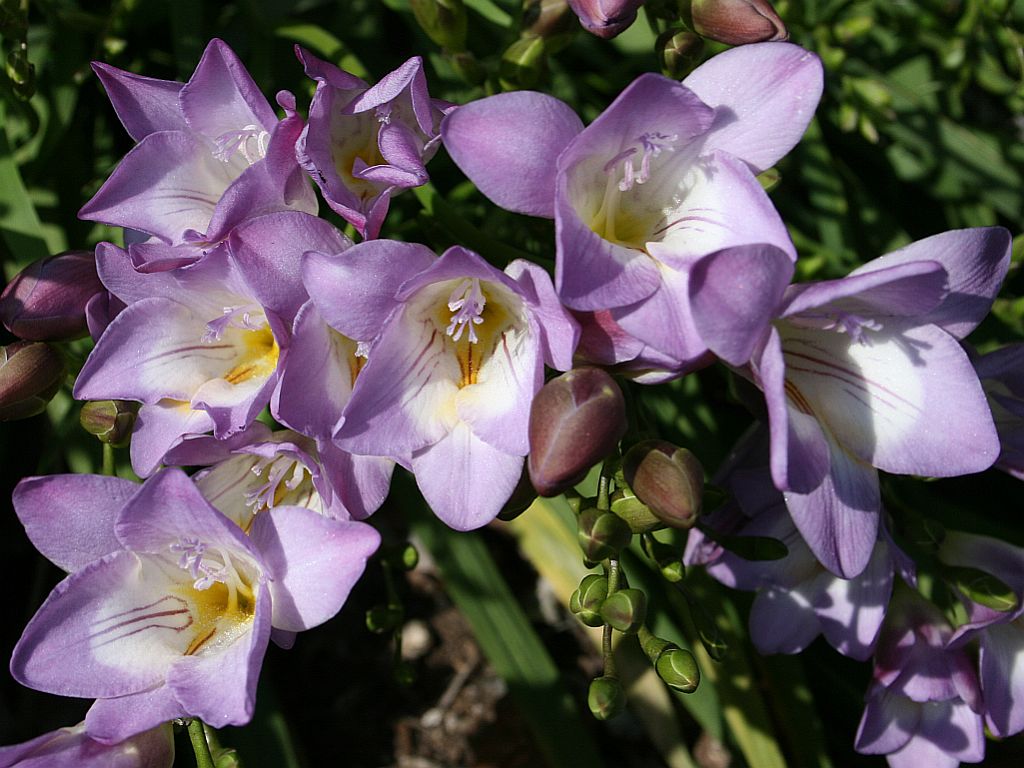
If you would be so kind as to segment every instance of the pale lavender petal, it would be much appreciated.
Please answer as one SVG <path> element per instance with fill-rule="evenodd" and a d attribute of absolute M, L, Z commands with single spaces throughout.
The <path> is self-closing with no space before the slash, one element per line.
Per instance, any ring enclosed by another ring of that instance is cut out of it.
<path fill-rule="evenodd" d="M 164 456 L 165 464 L 179 466 L 207 466 L 230 459 L 238 450 L 254 443 L 270 441 L 272 433 L 270 427 L 260 422 L 255 422 L 246 429 L 228 438 L 220 440 L 208 435 L 188 436 Z"/>
<path fill-rule="evenodd" d="M 250 721 L 255 707 L 256 688 L 263 659 L 269 642 L 271 627 L 271 596 L 268 589 L 259 588 L 256 595 L 252 626 L 241 636 L 236 638 L 226 648 L 222 645 L 216 646 L 216 651 L 181 657 L 172 665 L 167 677 L 167 686 L 188 713 L 199 718 L 216 729 L 229 725 L 244 725 Z"/>
<path fill-rule="evenodd" d="M 358 95 L 345 106 L 344 113 L 349 114 L 368 111 L 388 104 L 398 99 L 407 91 L 416 122 L 422 132 L 429 135 L 433 133 L 432 111 L 423 70 L 423 61 L 421 57 L 413 56 L 364 92 Z"/>
<path fill-rule="evenodd" d="M 446 148 L 454 161 L 481 192 L 497 205 L 510 211 L 549 218 L 554 217 L 555 179 L 556 162 L 560 153 L 584 129 L 581 120 L 564 102 L 545 94 L 527 91 L 514 91 L 471 102 L 450 113 L 442 122 L 441 133 Z"/>
<path fill-rule="evenodd" d="M 506 272 L 517 284 L 522 295 L 536 319 L 545 363 L 558 370 L 569 370 L 572 366 L 572 359 L 581 334 L 579 324 L 560 302 L 547 272 L 536 264 L 523 260 L 515 260 L 506 267 Z"/>
<path fill-rule="evenodd" d="M 816 55 L 793 44 L 772 42 L 738 46 L 713 57 L 684 79 L 683 85 L 693 90 L 704 103 L 716 108 L 715 121 L 706 140 L 705 149 L 722 149 L 745 161 L 757 172 L 771 167 L 798 143 L 813 116 L 823 89 L 823 72 L 821 63 Z"/>
<path fill-rule="evenodd" d="M 740 366 L 747 362 L 775 316 L 781 297 L 793 274 L 793 264 L 788 254 L 772 245 L 753 245 L 725 249 L 697 261 L 691 269 L 688 290 L 694 323 L 701 338 L 713 352 L 730 364 Z"/>
<path fill-rule="evenodd" d="M 0 747 L 0 768 L 112 768 L 171 768 L 174 760 L 174 746 L 173 731 L 169 723 L 142 733 L 116 744 L 103 744 L 91 738 L 85 731 L 85 723 L 75 726 L 58 729 L 25 743 L 10 747 Z"/>
<path fill-rule="evenodd" d="M 826 589 L 814 597 L 814 606 L 821 625 L 822 632 L 828 642 L 842 654 L 858 660 L 867 660 L 872 654 L 893 588 L 893 569 L 886 544 L 878 543 L 869 564 L 859 576 L 849 580 L 832 577 L 828 579 Z"/>
<path fill-rule="evenodd" d="M 962 338 L 972 331 L 988 313 L 1009 267 L 1012 237 L 1002 226 L 949 231 L 920 240 L 901 249 L 873 260 L 855 270 L 851 275 L 858 275 L 896 265 L 927 260 L 939 262 L 947 272 L 949 292 L 942 304 L 919 320 L 938 325 L 957 338 Z"/>
<path fill-rule="evenodd" d="M 73 572 L 96 560 L 122 548 L 114 534 L 114 523 L 121 508 L 141 487 L 136 483 L 118 478 L 93 475 L 57 475 L 22 479 L 13 492 L 13 506 L 32 544 L 46 557 L 63 570 Z"/>
<path fill-rule="evenodd" d="M 865 710 L 856 734 L 855 749 L 862 754 L 889 754 L 898 751 L 908 744 L 914 736 L 920 724 L 922 707 L 904 696 L 894 693 L 879 685 L 874 685 L 867 698 Z"/>
<path fill-rule="evenodd" d="M 130 445 L 130 453 L 133 470 L 141 477 L 147 477 L 154 472 L 166 453 L 179 443 L 183 435 L 200 434 L 213 429 L 213 420 L 206 411 L 193 409 L 187 401 L 161 400 L 154 404 L 142 406 L 138 413 Z"/>
<path fill-rule="evenodd" d="M 456 280 L 466 278 L 475 278 L 504 286 L 519 299 L 519 286 L 513 279 L 490 264 L 478 254 L 460 246 L 452 246 L 422 270 L 411 275 L 396 294 L 399 300 L 405 301 L 422 288 L 432 284 L 447 280 Z"/>
<path fill-rule="evenodd" d="M 128 246 L 128 258 L 133 268 L 140 273 L 162 272 L 194 264 L 206 255 L 212 248 L 208 245 L 185 243 L 170 245 L 154 238 L 141 243 L 136 243 Z"/>
<path fill-rule="evenodd" d="M 843 312 L 874 318 L 895 317 L 911 317 L 917 323 L 917 316 L 924 314 L 941 304 L 948 294 L 946 271 L 938 261 L 914 261 L 839 279 L 794 286 L 787 292 L 785 305 L 779 316 L 825 317 L 836 316 Z"/>
<path fill-rule="evenodd" d="M 979 762 L 984 759 L 985 739 L 981 717 L 972 711 L 968 705 L 959 699 L 946 702 L 931 702 L 924 704 L 916 741 L 921 740 L 934 747 L 934 750 L 915 749 L 914 757 L 923 762 L 904 761 L 904 766 L 941 765 L 944 757 L 953 766 L 957 761 L 970 762 Z M 928 760 L 926 753 L 935 753 L 936 760 Z"/>
<path fill-rule="evenodd" d="M 983 632 L 979 657 L 981 685 L 984 698 L 984 712 L 987 724 L 996 736 L 1004 738 L 1024 731 L 1024 630 L 1019 621 L 1008 624 L 990 626 Z M 980 561 L 974 565 L 985 567 Z"/>
<path fill-rule="evenodd" d="M 389 459 L 371 456 L 358 456 L 342 451 L 329 442 L 320 446 L 323 470 L 346 511 L 351 518 L 361 520 L 366 518 L 380 507 L 388 495 L 395 462 Z"/>
<path fill-rule="evenodd" d="M 877 472 L 874 468 L 851 455 L 832 441 L 830 447 L 830 469 L 817 489 L 805 494 L 789 491 L 784 494 L 787 506 L 797 527 L 815 555 L 824 566 L 837 575 L 849 579 L 859 575 L 866 567 L 871 557 L 878 530 L 881 503 Z"/>
<path fill-rule="evenodd" d="M 253 125 L 268 131 L 278 122 L 273 110 L 237 56 L 225 42 L 215 38 L 209 42 L 196 69 L 188 83 L 182 88 L 180 97 L 181 109 L 191 129 L 211 139 Z"/>
<path fill-rule="evenodd" d="M 750 616 L 750 637 L 756 647 L 761 654 L 772 654 L 776 653 L 795 654 L 805 649 L 822 630 L 808 596 L 800 589 L 787 590 L 768 587 L 759 591 L 752 606 Z"/>
<path fill-rule="evenodd" d="M 162 683 L 154 689 L 126 696 L 97 699 L 86 714 L 85 722 L 87 731 L 92 738 L 105 743 L 117 743 L 136 734 L 177 718 L 185 717 L 189 714 L 174 697 L 166 685 Z"/>
<path fill-rule="evenodd" d="M 524 457 L 510 455 L 492 447 L 475 436 L 467 424 L 459 422 L 446 436 L 432 445 L 413 454 L 412 466 L 419 488 L 431 508 L 440 519 L 453 529 L 463 531 L 479 528 L 495 518 L 520 481 Z"/>
<path fill-rule="evenodd" d="M 380 536 L 375 529 L 364 523 L 332 520 L 300 507 L 277 507 L 256 516 L 250 535 L 263 557 L 272 576 L 269 586 L 273 606 L 272 623 L 275 628 L 297 632 L 317 626 L 331 618 L 340 610 L 353 586 L 363 573 L 367 560 L 379 546 Z"/>
<path fill-rule="evenodd" d="M 140 141 L 149 134 L 161 131 L 176 131 L 187 130 L 187 125 L 180 109 L 178 96 L 183 83 L 146 77 L 122 70 L 101 62 L 93 62 L 92 67 L 102 84 L 118 117 L 133 140 Z"/>
<path fill-rule="evenodd" d="M 309 77 L 338 89 L 347 90 L 364 90 L 369 86 L 364 81 L 330 63 L 320 59 L 299 45 L 295 45 L 294 49 L 296 56 L 303 65 L 305 74 Z"/>

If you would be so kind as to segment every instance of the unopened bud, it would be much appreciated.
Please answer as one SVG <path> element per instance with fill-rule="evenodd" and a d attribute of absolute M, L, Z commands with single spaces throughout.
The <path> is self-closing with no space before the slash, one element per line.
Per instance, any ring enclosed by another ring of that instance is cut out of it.
<path fill-rule="evenodd" d="M 453 51 L 460 51 L 465 48 L 467 25 L 466 11 L 462 0 L 410 0 L 410 4 L 417 22 L 431 40 L 443 48 Z"/>
<path fill-rule="evenodd" d="M 533 36 L 545 38 L 549 41 L 568 42 L 575 31 L 579 28 L 574 14 L 568 4 L 567 0 L 525 0 L 523 7 L 522 29 L 524 36 Z"/>
<path fill-rule="evenodd" d="M 123 447 L 129 440 L 135 423 L 138 407 L 137 403 L 120 400 L 89 401 L 83 405 L 80 415 L 80 424 L 88 433 L 95 435 L 101 442 Z"/>
<path fill-rule="evenodd" d="M 23 419 L 41 413 L 59 389 L 65 374 L 64 360 L 58 352 L 47 344 L 35 342 L 17 342 L 0 349 L 0 421 Z"/>
<path fill-rule="evenodd" d="M 660 678 L 670 687 L 684 693 L 693 693 L 699 685 L 700 679 L 699 667 L 692 653 L 688 650 L 677 647 L 670 647 L 662 652 L 655 663 L 655 669 Z"/>
<path fill-rule="evenodd" d="M 644 550 L 655 563 L 664 578 L 671 583 L 680 582 L 685 577 L 685 567 L 682 561 L 681 553 L 671 546 L 658 541 L 650 537 L 643 537 L 642 542 Z"/>
<path fill-rule="evenodd" d="M 503 54 L 499 66 L 499 77 L 504 87 L 513 89 L 518 88 L 531 88 L 539 82 L 545 70 L 547 55 L 545 39 L 540 37 L 522 37 L 507 48 Z"/>
<path fill-rule="evenodd" d="M 635 21 L 638 10 L 644 0 L 568 0 L 570 6 L 579 18 L 581 24 L 589 32 L 604 39 L 610 39 L 616 36 L 627 28 Z"/>
<path fill-rule="evenodd" d="M 617 555 L 620 550 L 629 544 L 632 534 L 627 524 L 622 520 L 610 512 L 602 512 L 592 507 L 582 511 L 578 519 L 578 540 L 586 561 L 596 563 Z"/>
<path fill-rule="evenodd" d="M 703 485 L 703 469 L 694 455 L 688 450 L 660 440 L 648 440 L 637 444 L 628 451 L 623 461 L 623 472 L 626 480 L 636 494 L 664 524 L 677 528 L 691 528 L 701 508 Z"/>
<path fill-rule="evenodd" d="M 531 408 L 529 427 L 530 454 L 528 463 L 530 476 L 537 491 L 544 496 L 558 495 L 582 480 L 591 466 L 612 452 L 626 430 L 625 402 L 621 391 L 609 374 L 599 368 L 583 367 L 556 377 L 543 386 L 534 398 Z"/>
<path fill-rule="evenodd" d="M 703 39 L 689 30 L 676 28 L 669 28 L 658 37 L 655 47 L 665 75 L 673 79 L 681 79 L 691 72 L 699 62 L 704 46 Z"/>
<path fill-rule="evenodd" d="M 962 566 L 947 568 L 944 575 L 957 590 L 970 600 L 998 612 L 1008 612 L 1016 610 L 1019 604 L 1016 593 L 1006 584 L 991 574 L 977 568 Z"/>
<path fill-rule="evenodd" d="M 604 622 L 616 630 L 625 634 L 635 634 L 646 618 L 646 594 L 640 590 L 633 588 L 619 590 L 608 596 L 601 606 L 600 612 Z"/>
<path fill-rule="evenodd" d="M 585 625 L 593 627 L 601 626 L 605 623 L 600 613 L 601 606 L 607 597 L 608 589 L 607 577 L 597 574 L 591 574 L 584 578 L 579 587 L 570 597 L 569 608 Z"/>
<path fill-rule="evenodd" d="M 654 515 L 646 505 L 636 497 L 635 493 L 630 488 L 620 488 L 613 493 L 610 499 L 610 506 L 613 513 L 627 523 L 633 533 L 646 533 L 665 526 L 660 519 Z"/>
<path fill-rule="evenodd" d="M 72 339 L 85 335 L 87 331 L 85 309 L 89 299 L 105 289 L 98 277 L 94 254 L 89 251 L 68 251 L 32 263 L 15 276 L 0 295 L 0 320 L 9 331 L 20 338 L 33 341 L 51 341 Z"/>
<path fill-rule="evenodd" d="M 740 45 L 759 42 L 787 40 L 789 35 L 784 24 L 768 0 L 693 0 L 691 10 L 694 31 L 703 36 L 730 45 Z"/>
<path fill-rule="evenodd" d="M 594 717 L 600 720 L 610 719 L 621 713 L 625 704 L 625 694 L 621 684 L 617 678 L 610 676 L 603 676 L 594 679 L 591 683 L 588 693 L 588 706 Z"/>
<path fill-rule="evenodd" d="M 218 750 L 213 756 L 215 768 L 241 768 L 242 762 L 236 750 L 232 748 L 225 748 Z"/>

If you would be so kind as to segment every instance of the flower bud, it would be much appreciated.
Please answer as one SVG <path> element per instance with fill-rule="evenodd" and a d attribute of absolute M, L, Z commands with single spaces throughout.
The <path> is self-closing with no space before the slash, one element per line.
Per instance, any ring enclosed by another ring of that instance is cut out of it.
<path fill-rule="evenodd" d="M 578 519 L 578 540 L 585 558 L 588 562 L 595 563 L 616 556 L 621 549 L 629 544 L 632 534 L 627 524 L 615 515 L 607 512 L 602 512 L 592 507 L 582 511 Z"/>
<path fill-rule="evenodd" d="M 64 360 L 56 350 L 45 343 L 31 342 L 17 342 L 0 349 L 0 422 L 27 418 L 42 412 L 58 390 L 64 378 L 65 372 Z"/>
<path fill-rule="evenodd" d="M 94 435 L 102 442 L 117 446 L 122 446 L 128 443 L 132 433 L 138 408 L 138 403 L 120 400 L 89 401 L 83 405 L 80 415 L 80 425 L 88 432 Z"/>
<path fill-rule="evenodd" d="M 522 37 L 510 45 L 503 54 L 499 66 L 499 79 L 504 87 L 513 89 L 533 87 L 541 79 L 546 67 L 547 52 L 545 39 L 540 37 Z"/>
<path fill-rule="evenodd" d="M 664 578 L 671 583 L 681 582 L 685 575 L 685 567 L 682 561 L 681 553 L 671 546 L 658 541 L 650 537 L 643 537 L 642 542 L 644 550 L 655 563 Z"/>
<path fill-rule="evenodd" d="M 648 440 L 637 444 L 627 452 L 623 462 L 624 477 L 635 493 L 664 524 L 678 528 L 689 528 L 695 523 L 697 515 L 700 511 L 703 487 L 703 470 L 700 463 L 690 451 L 661 440 Z"/>
<path fill-rule="evenodd" d="M 1007 584 L 991 574 L 979 569 L 965 566 L 947 567 L 944 575 L 957 590 L 970 600 L 983 606 L 999 612 L 1008 612 L 1015 611 L 1019 604 L 1016 594 Z"/>
<path fill-rule="evenodd" d="M 688 650 L 673 646 L 662 652 L 655 663 L 655 669 L 660 678 L 670 687 L 684 693 L 693 693 L 699 685 L 700 679 L 699 667 L 692 653 Z"/>
<path fill-rule="evenodd" d="M 583 623 L 592 627 L 603 626 L 604 620 L 600 614 L 601 605 L 607 597 L 608 587 L 607 577 L 597 574 L 591 574 L 584 578 L 579 587 L 570 598 L 569 606 L 572 613 L 578 616 Z"/>
<path fill-rule="evenodd" d="M 703 36 L 730 45 L 740 45 L 759 42 L 787 40 L 789 36 L 785 26 L 768 0 L 693 0 L 691 10 L 694 31 Z"/>
<path fill-rule="evenodd" d="M 68 251 L 32 263 L 15 276 L 0 295 L 0 320 L 9 331 L 20 338 L 33 341 L 48 341 L 65 340 L 80 337 L 87 332 L 85 309 L 89 300 L 104 289 L 97 275 L 94 253 L 87 251 Z"/>
<path fill-rule="evenodd" d="M 241 768 L 242 762 L 237 752 L 234 748 L 223 748 L 218 750 L 212 755 L 215 768 Z"/>
<path fill-rule="evenodd" d="M 463 0 L 410 0 L 410 6 L 419 25 L 433 42 L 442 47 L 451 51 L 462 51 L 465 47 L 467 28 L 467 18 Z"/>
<path fill-rule="evenodd" d="M 591 683 L 588 693 L 588 705 L 593 716 L 600 720 L 606 720 L 614 717 L 623 711 L 625 703 L 625 693 L 617 678 L 610 676 L 603 676 L 594 679 Z"/>
<path fill-rule="evenodd" d="M 543 386 L 534 398 L 530 413 L 529 430 L 530 455 L 528 463 L 530 476 L 535 488 L 542 496 L 554 496 L 570 488 L 584 478 L 589 468 L 612 451 L 626 430 L 625 402 L 622 393 L 609 374 L 599 368 L 583 367 L 556 377 Z"/>
<path fill-rule="evenodd" d="M 660 519 L 654 515 L 648 507 L 636 497 L 635 493 L 630 488 L 620 488 L 613 493 L 610 499 L 610 506 L 613 513 L 627 523 L 633 533 L 645 533 L 664 527 Z"/>
<path fill-rule="evenodd" d="M 559 44 L 568 43 L 572 35 L 578 28 L 575 17 L 566 0 L 525 0 L 523 7 L 522 29 L 524 36 L 533 36 L 546 38 L 549 42 L 554 41 Z"/>
<path fill-rule="evenodd" d="M 635 634 L 643 623 L 646 617 L 646 594 L 640 590 L 633 588 L 626 588 L 615 592 L 607 597 L 601 606 L 600 612 L 604 622 L 613 628 L 625 634 Z"/>
<path fill-rule="evenodd" d="M 689 30 L 678 28 L 669 28 L 658 37 L 655 46 L 662 68 L 663 74 L 673 79 L 682 79 L 696 66 L 700 59 L 704 46 L 703 39 Z"/>
<path fill-rule="evenodd" d="M 616 36 L 627 28 L 635 21 L 638 10 L 644 0 L 568 0 L 570 6 L 579 18 L 581 24 L 589 32 L 604 39 L 610 39 Z"/>

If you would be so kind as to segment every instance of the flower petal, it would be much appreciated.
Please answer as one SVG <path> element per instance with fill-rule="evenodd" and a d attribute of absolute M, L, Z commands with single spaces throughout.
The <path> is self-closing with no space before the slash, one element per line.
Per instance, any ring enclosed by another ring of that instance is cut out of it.
<path fill-rule="evenodd" d="M 130 453 L 133 470 L 141 477 L 145 478 L 151 475 L 171 448 L 178 444 L 184 435 L 205 433 L 213 428 L 213 420 L 206 411 L 193 409 L 188 401 L 161 400 L 154 404 L 143 405 L 138 412 L 130 445 Z"/>
<path fill-rule="evenodd" d="M 896 752 L 908 744 L 914 736 L 919 726 L 922 707 L 904 696 L 892 692 L 876 683 L 868 694 L 865 710 L 858 728 L 855 745 L 856 750 L 863 754 L 887 754 Z"/>
<path fill-rule="evenodd" d="M 981 684 L 984 697 L 984 712 L 987 724 L 996 736 L 1004 738 L 1024 731 L 1024 630 L 1017 621 L 1003 625 L 994 625 L 987 628 L 982 636 L 979 659 Z"/>
<path fill-rule="evenodd" d="M 829 643 L 841 653 L 856 660 L 866 660 L 872 655 L 893 588 L 893 569 L 886 544 L 878 543 L 866 569 L 858 576 L 852 579 L 828 578 L 826 589 L 815 597 L 814 606 L 820 622 L 823 634 Z"/>
<path fill-rule="evenodd" d="M 518 258 L 506 267 L 506 274 L 514 280 L 536 319 L 545 362 L 551 367 L 564 371 L 572 368 L 573 355 L 580 337 L 580 325 L 560 302 L 547 272 L 540 266 Z"/>
<path fill-rule="evenodd" d="M 764 655 L 777 653 L 795 654 L 805 649 L 822 630 L 808 597 L 799 589 L 786 590 L 769 587 L 759 591 L 751 608 L 750 619 L 750 636 L 757 650 Z"/>
<path fill-rule="evenodd" d="M 452 159 L 481 192 L 498 206 L 514 212 L 549 218 L 554 216 L 556 159 L 565 148 L 583 129 L 583 124 L 573 110 L 563 102 L 549 95 L 528 91 L 515 91 L 492 96 L 466 104 L 447 115 L 441 126 L 442 140 Z"/>
<path fill-rule="evenodd" d="M 138 733 L 175 719 L 190 715 L 181 705 L 167 686 L 162 683 L 153 689 L 134 694 L 112 698 L 97 699 L 86 714 L 85 723 L 89 735 L 98 741 L 110 744 L 118 743 Z"/>
<path fill-rule="evenodd" d="M 122 70 L 101 62 L 93 62 L 92 67 L 103 86 L 119 119 L 133 140 L 140 141 L 148 135 L 160 131 L 176 131 L 187 130 L 187 125 L 179 107 L 179 94 L 184 84 L 180 82 L 162 80 L 146 77 Z"/>

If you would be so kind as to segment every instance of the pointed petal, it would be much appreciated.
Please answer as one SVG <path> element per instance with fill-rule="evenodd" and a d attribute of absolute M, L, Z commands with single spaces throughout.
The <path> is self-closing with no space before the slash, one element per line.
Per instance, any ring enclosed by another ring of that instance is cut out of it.
<path fill-rule="evenodd" d="M 506 273 L 516 282 L 523 297 L 527 302 L 537 322 L 545 362 L 551 367 L 564 371 L 571 369 L 573 356 L 580 337 L 580 326 L 560 302 L 555 292 L 549 275 L 543 268 L 525 260 L 515 260 L 506 267 Z"/>
<path fill-rule="evenodd" d="M 180 99 L 181 109 L 191 129 L 211 139 L 253 125 L 268 131 L 278 122 L 273 110 L 237 56 L 225 42 L 215 38 L 209 42 L 192 77 L 182 89 Z"/>
<path fill-rule="evenodd" d="M 803 651 L 820 632 L 821 628 L 807 595 L 798 589 L 788 590 L 769 587 L 758 592 L 751 609 L 750 618 L 750 637 L 756 647 L 761 654 L 785 653 L 794 654 Z"/>
<path fill-rule="evenodd" d="M 72 572 L 122 548 L 114 534 L 114 523 L 121 509 L 140 487 L 137 483 L 118 478 L 93 475 L 59 475 L 53 476 L 26 478 L 19 483 L 13 493 L 13 506 L 33 545 L 46 557 L 65 571 Z"/>
<path fill-rule="evenodd" d="M 512 493 L 520 479 L 524 460 L 522 456 L 513 456 L 492 447 L 473 435 L 468 425 L 459 421 L 449 434 L 434 444 L 414 454 L 412 464 L 417 483 L 427 502 L 438 517 L 453 529 L 463 531 L 479 528 L 494 519 Z"/>
<path fill-rule="evenodd" d="M 556 159 L 565 148 L 583 129 L 582 122 L 572 109 L 562 101 L 545 94 L 527 91 L 515 91 L 477 100 L 455 110 L 446 116 L 441 126 L 442 140 L 452 159 L 481 192 L 498 206 L 518 213 L 549 218 L 554 216 Z"/>
<path fill-rule="evenodd" d="M 841 653 L 856 660 L 867 660 L 872 654 L 892 591 L 893 575 L 892 564 L 885 545 L 879 542 L 866 569 L 853 579 L 828 578 L 826 589 L 815 597 L 814 606 L 821 624 L 822 632 L 829 643 Z"/>
<path fill-rule="evenodd" d="M 92 738 L 107 743 L 117 743 L 145 730 L 190 714 L 177 701 L 167 686 L 162 683 L 154 689 L 121 697 L 97 699 L 90 708 L 85 719 L 86 730 Z"/>
<path fill-rule="evenodd" d="M 707 150 L 720 149 L 746 161 L 757 173 L 771 167 L 794 147 L 802 136 L 813 116 L 823 89 L 823 72 L 821 63 L 816 55 L 793 44 L 773 42 L 739 46 L 711 58 L 687 77 L 682 84 L 694 91 L 704 103 L 716 108 L 715 120 L 705 144 Z"/>
<path fill-rule="evenodd" d="M 774 318 L 783 293 L 793 274 L 793 264 L 788 254 L 772 245 L 754 245 L 725 249 L 697 261 L 691 269 L 688 290 L 694 322 L 699 335 L 713 352 L 730 364 L 740 366 L 748 361 Z"/>
<path fill-rule="evenodd" d="M 984 697 L 986 722 L 996 736 L 1004 738 L 1024 731 L 1024 630 L 1018 622 L 988 627 L 982 636 L 980 656 L 980 677 Z"/>
<path fill-rule="evenodd" d="M 273 577 L 269 584 L 273 607 L 272 623 L 275 628 L 298 632 L 316 626 L 331 618 L 340 610 L 353 586 L 363 573 L 367 560 L 379 546 L 380 536 L 375 529 L 363 523 L 332 520 L 300 507 L 277 507 L 257 516 L 250 535 L 263 556 Z"/>
<path fill-rule="evenodd" d="M 894 252 L 878 258 L 860 267 L 851 274 L 858 275 L 896 265 L 925 260 L 935 261 L 941 264 L 947 272 L 949 293 L 941 305 L 925 316 L 921 321 L 938 325 L 957 338 L 963 338 L 974 329 L 988 313 L 1009 267 L 1012 241 L 1010 233 L 1002 227 L 989 227 L 949 231 L 920 240 Z"/>
<path fill-rule="evenodd" d="M 856 750 L 864 754 L 890 754 L 903 748 L 913 737 L 919 726 L 921 716 L 922 706 L 901 695 L 893 693 L 880 686 L 875 686 L 868 696 L 865 710 L 858 728 L 855 745 Z"/>
<path fill-rule="evenodd" d="M 119 119 L 133 140 L 140 141 L 149 134 L 161 131 L 178 131 L 187 130 L 187 125 L 179 107 L 179 93 L 184 84 L 179 82 L 162 80 L 146 77 L 122 70 L 101 62 L 93 62 L 92 67 L 103 86 Z"/>
<path fill-rule="evenodd" d="M 138 413 L 130 445 L 130 453 L 133 470 L 143 479 L 153 473 L 167 452 L 180 441 L 183 436 L 191 434 L 201 434 L 213 429 L 213 420 L 206 411 L 192 409 L 188 401 L 161 400 L 154 404 L 142 406 Z"/>

